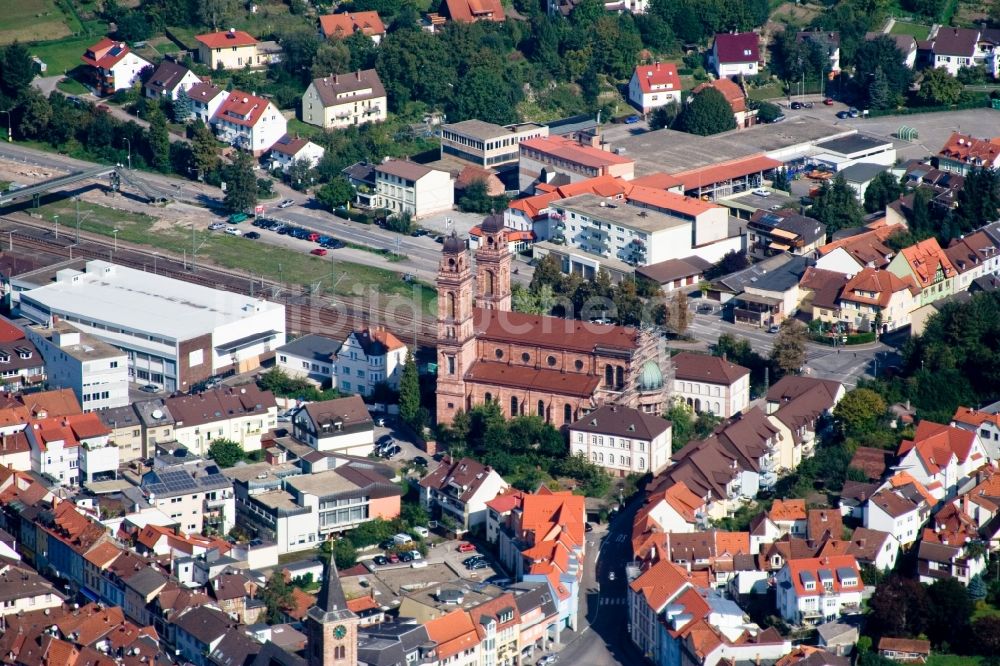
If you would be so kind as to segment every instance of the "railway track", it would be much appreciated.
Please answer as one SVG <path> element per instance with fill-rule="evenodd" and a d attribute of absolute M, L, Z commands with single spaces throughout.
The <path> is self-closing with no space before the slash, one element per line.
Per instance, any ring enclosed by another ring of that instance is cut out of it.
<path fill-rule="evenodd" d="M 36 251 L 69 258 L 103 259 L 132 268 L 163 275 L 191 283 L 243 294 L 253 295 L 284 304 L 286 309 L 286 329 L 291 334 L 321 333 L 335 337 L 345 335 L 352 329 L 367 326 L 384 326 L 402 339 L 420 346 L 434 346 L 436 342 L 436 329 L 434 322 L 424 317 L 414 317 L 413 308 L 388 307 L 377 302 L 377 297 L 339 297 L 335 299 L 313 293 L 300 285 L 290 286 L 256 276 L 185 261 L 170 253 L 152 251 L 123 242 L 113 244 L 101 241 L 90 234 L 81 233 L 78 243 L 75 230 L 66 229 L 57 236 L 51 225 L 43 225 L 32 220 L 0 215 L 0 245 L 7 251 Z"/>

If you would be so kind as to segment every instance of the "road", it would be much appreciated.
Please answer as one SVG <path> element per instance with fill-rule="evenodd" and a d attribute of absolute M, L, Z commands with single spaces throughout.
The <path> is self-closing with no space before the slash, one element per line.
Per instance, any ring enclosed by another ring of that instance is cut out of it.
<path fill-rule="evenodd" d="M 894 349 L 881 342 L 834 349 L 829 346 L 807 341 L 806 350 L 806 361 L 803 372 L 810 376 L 838 381 L 852 388 L 863 375 L 873 376 L 876 371 L 875 358 L 882 364 L 894 354 Z M 769 356 L 775 335 L 765 330 L 736 325 L 723 320 L 718 314 L 706 314 L 692 313 L 692 320 L 687 334 L 705 344 L 714 344 L 723 333 L 747 339 L 755 352 L 763 356 Z"/>
<path fill-rule="evenodd" d="M 265 215 L 339 238 L 347 242 L 406 255 L 409 260 L 390 264 L 383 258 L 373 254 L 359 253 L 351 260 L 377 267 L 412 273 L 424 281 L 432 281 L 436 274 L 440 255 L 440 246 L 429 236 L 413 237 L 397 234 L 373 225 L 366 225 L 342 219 L 316 207 L 309 196 L 294 190 L 280 183 L 275 183 L 274 188 L 279 200 L 290 199 L 297 202 L 295 206 L 280 210 L 274 205 L 265 203 Z M 153 189 L 182 204 L 221 211 L 221 191 L 216 187 L 166 175 L 136 171 L 135 175 Z M 0 157 L 53 170 L 71 171 L 89 168 L 99 165 L 58 154 L 46 152 L 12 143 L 1 143 Z M 515 283 L 526 284 L 530 281 L 533 270 L 526 262 L 519 261 L 515 264 L 518 271 L 513 277 Z M 266 233 L 262 240 L 276 240 L 276 235 Z M 143 211 L 156 217 L 156 208 Z"/>
<path fill-rule="evenodd" d="M 632 558 L 630 538 L 633 519 L 643 500 L 642 493 L 612 520 L 606 532 L 602 534 L 597 530 L 588 534 L 587 553 L 581 590 L 578 631 L 574 632 L 565 631 L 562 637 L 563 647 L 559 653 L 558 663 L 573 666 L 603 666 L 613 664 L 643 664 L 644 660 L 631 643 L 627 628 L 628 617 L 627 588 L 624 567 Z M 610 582 L 608 575 L 613 571 L 616 579 Z"/>

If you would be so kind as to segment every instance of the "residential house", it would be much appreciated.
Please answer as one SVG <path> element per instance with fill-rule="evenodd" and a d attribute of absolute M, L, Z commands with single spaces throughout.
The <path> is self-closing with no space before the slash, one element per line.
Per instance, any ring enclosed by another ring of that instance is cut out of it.
<path fill-rule="evenodd" d="M 213 70 L 222 69 L 242 69 L 248 67 L 266 67 L 271 61 L 271 55 L 260 48 L 260 43 L 248 33 L 233 29 L 226 31 L 196 35 L 195 39 L 199 42 L 198 51 L 198 60 Z"/>
<path fill-rule="evenodd" d="M 807 530 L 807 523 L 808 515 L 804 499 L 775 499 L 766 515 L 769 521 L 777 528 L 779 537 L 788 534 L 797 537 L 805 537 Z"/>
<path fill-rule="evenodd" d="M 855 614 L 861 612 L 861 599 L 864 586 L 857 562 L 852 555 L 838 555 L 828 557 L 797 559 L 786 562 L 775 578 L 777 595 L 776 600 L 780 617 L 795 625 L 812 625 L 839 618 L 841 614 Z"/>
<path fill-rule="evenodd" d="M 945 68 L 951 76 L 956 76 L 961 68 L 976 66 L 977 60 L 982 61 L 983 56 L 979 48 L 980 29 L 974 28 L 955 28 L 940 26 L 935 34 L 930 38 L 931 44 L 931 65 L 936 68 Z"/>
<path fill-rule="evenodd" d="M 221 387 L 194 394 L 179 394 L 165 399 L 165 403 L 174 421 L 173 437 L 175 441 L 196 456 L 207 456 L 213 440 L 222 439 L 236 442 L 245 452 L 260 450 L 262 436 L 277 425 L 277 405 L 273 394 L 269 391 L 262 391 L 254 383 L 235 387 Z"/>
<path fill-rule="evenodd" d="M 957 272 L 948 257 L 935 238 L 930 238 L 903 249 L 890 261 L 887 269 L 901 278 L 911 278 L 920 290 L 919 306 L 924 306 L 942 298 L 952 295 Z"/>
<path fill-rule="evenodd" d="M 632 473 L 644 474 L 650 472 L 657 474 L 668 464 L 672 451 L 671 423 L 657 415 L 624 406 L 605 405 L 588 414 L 569 426 L 570 453 L 584 458 L 618 476 L 625 476 Z"/>
<path fill-rule="evenodd" d="M 175 419 L 170 413 L 164 398 L 154 398 L 133 403 L 133 408 L 138 416 L 141 428 L 141 438 L 142 458 L 152 457 L 161 445 L 172 445 L 175 440 L 173 433 Z"/>
<path fill-rule="evenodd" d="M 394 335 L 382 327 L 377 327 L 352 331 L 337 351 L 337 377 L 334 381 L 335 386 L 343 392 L 355 392 L 361 395 L 370 395 L 378 385 L 384 384 L 394 390 L 398 390 L 401 377 L 408 353 L 408 347 Z"/>
<path fill-rule="evenodd" d="M 365 208 L 375 208 L 375 194 L 376 186 L 374 165 L 361 161 L 344 168 L 341 172 L 354 189 L 355 195 L 352 203 Z"/>
<path fill-rule="evenodd" d="M 371 626 L 360 626 L 359 631 L 358 654 L 359 662 L 363 664 L 398 664 L 419 663 L 423 657 L 433 658 L 435 644 L 431 641 L 423 624 L 419 623 L 414 618 L 399 618 Z"/>
<path fill-rule="evenodd" d="M 786 252 L 800 256 L 815 257 L 820 246 L 825 243 L 827 232 L 826 225 L 813 218 L 798 213 L 787 208 L 775 211 L 758 210 L 751 217 L 747 225 L 748 243 L 748 252 L 761 258 Z"/>
<path fill-rule="evenodd" d="M 758 74 L 761 60 L 758 35 L 752 32 L 743 33 L 728 33 L 716 34 L 709 57 L 709 61 L 719 79 L 742 75 L 747 76 L 754 76 Z"/>
<path fill-rule="evenodd" d="M 363 400 L 358 395 L 318 402 L 308 403 L 297 409 L 291 417 L 293 435 L 297 440 L 307 444 L 318 451 L 360 456 L 365 456 L 373 452 L 374 442 L 374 423 Z"/>
<path fill-rule="evenodd" d="M 523 192 L 532 193 L 540 183 L 559 185 L 578 182 L 607 174 L 627 180 L 633 179 L 635 162 L 629 157 L 603 150 L 598 147 L 560 136 L 549 136 L 522 140 L 519 144 L 519 189 Z"/>
<path fill-rule="evenodd" d="M 376 46 L 386 34 L 385 27 L 377 11 L 363 11 L 321 15 L 319 18 L 320 30 L 326 39 L 345 39 L 356 32 L 360 32 L 371 39 Z"/>
<path fill-rule="evenodd" d="M 969 290 L 974 280 L 984 276 L 994 276 L 1000 273 L 1000 254 L 997 243 L 985 231 L 979 230 L 952 240 L 949 245 L 944 251 L 955 268 L 957 273 L 953 290 L 957 293 Z"/>
<path fill-rule="evenodd" d="M 817 268 L 852 276 L 864 268 L 886 269 L 895 253 L 885 242 L 892 233 L 903 228 L 895 225 L 886 225 L 830 242 L 817 249 L 819 256 L 815 266 Z"/>
<path fill-rule="evenodd" d="M 909 663 L 925 663 L 931 654 L 931 646 L 930 641 L 922 639 L 913 639 L 889 637 L 884 637 L 879 640 L 878 649 L 879 655 L 887 659 Z"/>
<path fill-rule="evenodd" d="M 640 508 L 633 522 L 632 540 L 633 552 L 637 558 L 645 559 L 650 556 L 650 546 L 655 546 L 659 539 L 655 536 L 669 533 L 676 534 L 693 532 L 707 525 L 705 500 L 695 494 L 681 481 L 666 489 L 649 495 L 646 499 L 646 503 Z"/>
<path fill-rule="evenodd" d="M 221 106 L 228 98 L 228 94 L 225 90 L 210 83 L 203 83 L 193 84 L 187 93 L 192 103 L 192 118 L 209 125 L 218 112 Z"/>
<path fill-rule="evenodd" d="M 860 520 L 864 519 L 864 505 L 873 494 L 878 491 L 878 484 L 850 480 L 846 480 L 841 491 L 838 505 L 844 517 L 849 517 Z"/>
<path fill-rule="evenodd" d="M 226 635 L 237 630 L 237 624 L 218 608 L 204 605 L 186 608 L 171 622 L 176 628 L 176 647 L 182 657 L 196 666 L 208 666 L 208 655 L 216 649 Z"/>
<path fill-rule="evenodd" d="M 13 340 L 6 340 L 0 341 L 0 389 L 6 392 L 17 392 L 27 388 L 32 388 L 40 385 L 47 380 L 49 384 L 55 387 L 60 385 L 54 381 L 44 355 L 39 353 L 39 348 L 33 339 L 27 338 L 18 330 L 20 337 Z"/>
<path fill-rule="evenodd" d="M 182 530 L 192 533 L 200 533 L 207 529 L 211 529 L 220 534 L 226 534 L 235 524 L 235 503 L 232 483 L 221 474 L 214 462 L 186 456 L 159 456 L 154 459 L 153 469 L 142 476 L 140 488 L 146 501 L 176 521 Z"/>
<path fill-rule="evenodd" d="M 424 626 L 429 637 L 437 645 L 435 656 L 438 663 L 445 663 L 451 666 L 479 666 L 481 656 L 481 642 L 477 628 L 477 624 L 467 610 L 457 609 L 443 616 L 425 622 Z"/>
<path fill-rule="evenodd" d="M 679 106 L 681 101 L 681 92 L 682 86 L 676 67 L 673 63 L 657 63 L 637 66 L 633 73 L 628 86 L 628 94 L 629 102 L 644 114 L 650 114 L 657 108 L 673 103 Z"/>
<path fill-rule="evenodd" d="M 308 334 L 287 343 L 275 351 L 277 367 L 292 377 L 307 378 L 323 386 L 332 385 L 336 382 L 337 366 L 337 355 L 343 343 L 339 340 L 316 334 Z"/>
<path fill-rule="evenodd" d="M 270 152 L 271 170 L 279 169 L 286 174 L 293 163 L 308 164 L 311 169 L 317 167 L 325 153 L 325 149 L 309 140 L 299 137 L 294 138 L 286 134 L 272 145 Z"/>
<path fill-rule="evenodd" d="M 704 271 L 713 264 L 697 256 L 692 256 L 681 259 L 671 259 L 653 264 L 635 267 L 636 274 L 657 284 L 667 297 L 679 290 L 686 293 L 695 289 L 700 285 L 704 278 Z"/>
<path fill-rule="evenodd" d="M 301 107 L 301 118 L 303 122 L 327 129 L 361 125 L 370 122 L 381 122 L 386 119 L 387 109 L 386 91 L 375 69 L 370 69 L 342 74 L 334 74 L 313 80 L 303 95 Z"/>
<path fill-rule="evenodd" d="M 900 35 L 886 34 L 880 31 L 876 32 L 870 32 L 865 35 L 865 39 L 869 41 L 877 39 L 885 38 L 893 41 L 896 47 L 900 51 L 902 63 L 910 70 L 915 68 L 918 49 L 917 43 L 912 35 Z"/>
<path fill-rule="evenodd" d="M 232 90 L 219 106 L 211 121 L 217 137 L 235 147 L 249 151 L 258 157 L 267 151 L 282 137 L 286 134 L 287 121 L 278 108 L 269 100 L 238 90 Z"/>
<path fill-rule="evenodd" d="M 672 358 L 674 366 L 674 392 L 675 398 L 685 403 L 696 412 L 705 412 L 724 418 L 729 418 L 742 412 L 748 408 L 750 400 L 750 370 L 719 357 L 683 351 Z"/>
<path fill-rule="evenodd" d="M 855 193 L 855 195 L 859 202 L 863 202 L 866 190 L 871 182 L 880 174 L 888 170 L 885 165 L 863 162 L 858 162 L 841 170 L 838 175 L 843 177 L 845 182 Z"/>
<path fill-rule="evenodd" d="M 790 430 L 796 447 L 800 449 L 798 461 L 793 450 L 791 462 L 786 458 L 782 460 L 782 467 L 789 469 L 796 467 L 802 457 L 812 457 L 816 435 L 821 423 L 821 419 L 832 414 L 833 409 L 845 394 L 845 387 L 838 382 L 803 376 L 787 375 L 769 388 L 766 397 L 766 412 L 781 422 Z"/>
<path fill-rule="evenodd" d="M 449 173 L 424 166 L 408 160 L 394 159 L 390 158 L 375 167 L 375 196 L 372 203 L 373 207 L 385 209 L 396 215 L 408 214 L 415 219 L 452 209 L 454 202 L 454 183 Z"/>
<path fill-rule="evenodd" d="M 898 470 L 907 472 L 933 494 L 952 495 L 962 481 L 972 476 L 975 471 L 987 463 L 986 451 L 976 432 L 952 426 L 943 425 L 924 420 L 918 424 L 912 440 L 903 440 L 896 453 L 899 458 Z"/>
<path fill-rule="evenodd" d="M 838 32 L 815 30 L 797 32 L 796 39 L 798 43 L 804 43 L 813 45 L 828 58 L 828 63 L 824 68 L 823 75 L 839 73 L 841 69 L 840 64 L 840 37 Z"/>
<path fill-rule="evenodd" d="M 920 582 L 930 584 L 939 579 L 952 577 L 958 580 L 964 585 L 968 585 L 971 579 L 984 571 L 987 565 L 988 553 L 980 546 L 980 531 L 977 522 L 956 504 L 952 503 L 945 506 L 931 518 L 931 525 L 924 529 L 917 555 L 917 571 Z"/>
<path fill-rule="evenodd" d="M 87 49 L 80 59 L 88 66 L 87 71 L 88 79 L 99 96 L 113 95 L 117 91 L 130 88 L 138 82 L 143 68 L 152 67 L 152 63 L 132 52 L 127 44 L 106 37 Z"/>
<path fill-rule="evenodd" d="M 455 531 L 464 532 L 479 524 L 485 524 L 487 517 L 486 503 L 493 499 L 510 485 L 491 467 L 468 458 L 457 460 L 445 457 L 437 467 L 420 480 L 421 504 L 426 509 L 434 514 L 450 517 L 457 525 Z"/>
<path fill-rule="evenodd" d="M 756 263 L 748 268 L 715 281 L 709 288 L 709 298 L 717 297 L 727 304 L 725 313 L 734 323 L 761 328 L 777 325 L 796 312 L 804 294 L 798 287 L 812 262 L 810 258 L 784 252 Z M 728 292 L 731 284 L 733 289 L 731 297 Z"/>
<path fill-rule="evenodd" d="M 126 406 L 130 403 L 128 392 L 129 387 L 128 360 L 125 352 L 95 337 L 81 331 L 68 322 L 55 319 L 49 326 L 30 326 L 25 329 L 28 339 L 44 358 L 50 386 L 71 389 L 80 402 L 82 410 L 86 412 Z M 0 369 L 5 356 L 9 362 L 13 360 L 12 355 L 0 345 Z"/>
<path fill-rule="evenodd" d="M 261 586 L 242 573 L 224 573 L 210 581 L 209 589 L 219 608 L 228 615 L 235 615 L 240 623 L 246 623 L 247 599 L 253 597 Z"/>
<path fill-rule="evenodd" d="M 504 8 L 499 0 L 485 0 L 481 1 L 465 0 L 446 0 L 440 9 L 442 14 L 454 22 L 469 23 L 483 21 L 503 22 L 505 18 Z"/>
<path fill-rule="evenodd" d="M 848 550 L 848 554 L 853 555 L 860 565 L 870 565 L 881 571 L 890 571 L 894 569 L 900 550 L 900 544 L 892 534 L 878 530 L 869 529 L 864 527 L 857 527 L 851 537 L 851 544 Z"/>
<path fill-rule="evenodd" d="M 747 128 L 757 123 L 757 109 L 750 108 L 747 102 L 747 98 L 741 86 L 729 78 L 719 78 L 714 80 L 702 83 L 695 87 L 688 98 L 688 102 L 703 91 L 712 88 L 721 94 L 732 109 L 735 124 L 737 129 Z"/>
<path fill-rule="evenodd" d="M 1000 459 L 1000 416 L 986 411 L 981 411 L 965 407 L 958 407 L 952 418 L 951 425 L 971 431 L 976 432 L 987 454 L 987 458 L 992 461 Z"/>
<path fill-rule="evenodd" d="M 627 624 L 631 640 L 642 653 L 650 656 L 654 663 L 660 663 L 660 654 L 661 650 L 658 627 L 661 615 L 669 605 L 684 595 L 688 606 L 704 609 L 703 601 L 697 596 L 685 595 L 692 587 L 690 574 L 682 567 L 666 559 L 661 559 L 629 582 L 628 599 L 629 620 Z"/>
<path fill-rule="evenodd" d="M 482 661 L 479 663 L 500 666 L 513 666 L 520 662 L 519 637 L 520 615 L 517 609 L 514 595 L 508 592 L 475 607 L 470 612 L 470 616 L 479 618 L 477 628 L 479 636 Z"/>
<path fill-rule="evenodd" d="M 733 577 L 735 573 L 734 561 L 739 555 L 751 555 L 749 532 L 729 532 L 716 529 L 691 533 L 666 533 L 663 557 L 668 557 L 670 561 L 683 567 L 691 574 L 705 576 L 712 587 L 719 588 L 725 587 Z"/>
<path fill-rule="evenodd" d="M 953 132 L 941 150 L 937 153 L 937 166 L 941 171 L 956 173 L 965 176 L 974 169 L 981 168 L 995 168 L 1000 167 L 1000 137 L 989 139 L 980 139 L 958 132 Z"/>
<path fill-rule="evenodd" d="M 157 67 L 144 86 L 145 96 L 152 99 L 165 98 L 175 102 L 182 91 L 186 94 L 195 85 L 201 83 L 201 79 L 188 68 L 172 60 L 164 59 Z"/>
<path fill-rule="evenodd" d="M 0 618 L 35 611 L 45 611 L 60 608 L 67 598 L 59 592 L 45 579 L 29 566 L 7 557 L 0 557 Z"/>
<path fill-rule="evenodd" d="M 864 513 L 864 527 L 891 534 L 901 547 L 906 547 L 915 542 L 919 537 L 922 526 L 929 517 L 934 501 L 930 496 L 925 496 L 920 492 L 921 488 L 913 484 L 895 488 L 887 488 L 877 491 L 867 502 Z"/>
<path fill-rule="evenodd" d="M 78 485 L 85 480 L 91 480 L 99 471 L 118 470 L 117 447 L 108 447 L 108 431 L 94 413 L 62 416 L 41 416 L 47 412 L 37 412 L 35 417 L 26 432 L 31 448 L 32 470 L 48 477 L 58 485 Z M 89 478 L 85 479 L 80 470 L 86 463 L 84 459 L 86 455 L 92 455 Z"/>
<path fill-rule="evenodd" d="M 849 279 L 842 289 L 837 302 L 840 320 L 849 330 L 860 331 L 874 331 L 878 334 L 884 334 L 910 325 L 910 314 L 917 306 L 920 291 L 911 276 L 900 277 L 888 270 L 865 268 Z"/>

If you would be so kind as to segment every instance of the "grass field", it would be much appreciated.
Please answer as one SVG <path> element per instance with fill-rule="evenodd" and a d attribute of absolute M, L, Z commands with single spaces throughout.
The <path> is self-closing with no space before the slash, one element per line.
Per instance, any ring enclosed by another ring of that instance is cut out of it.
<path fill-rule="evenodd" d="M 268 279 L 299 285 L 308 285 L 321 281 L 327 295 L 350 296 L 366 294 L 372 289 L 381 294 L 414 298 L 414 286 L 404 283 L 397 272 L 348 262 L 334 261 L 265 243 L 252 241 L 201 228 L 195 232 L 195 244 L 199 247 L 197 256 L 199 264 L 210 257 L 214 264 L 224 268 L 245 270 Z M 81 230 L 114 238 L 113 230 L 118 229 L 117 240 L 160 249 L 179 255 L 192 252 L 192 238 L 190 228 L 155 226 L 159 220 L 151 216 L 123 211 L 81 201 Z M 49 221 L 59 214 L 61 233 L 75 234 L 76 205 L 74 201 L 64 200 L 45 204 L 35 211 Z M 434 291 L 421 285 L 418 294 L 425 312 L 433 312 Z M 246 230 L 252 228 L 245 222 Z"/>
<path fill-rule="evenodd" d="M 90 91 L 80 82 L 72 78 L 65 78 L 57 84 L 57 88 L 61 91 L 69 95 L 80 95 L 85 94 Z"/>
<path fill-rule="evenodd" d="M 896 21 L 889 34 L 898 35 L 908 35 L 912 36 L 917 40 L 926 40 L 930 33 L 930 26 L 920 24 Z"/>
<path fill-rule="evenodd" d="M 46 76 L 52 76 L 65 73 L 82 64 L 80 58 L 83 53 L 98 40 L 93 37 L 82 37 L 50 42 L 43 42 L 29 46 L 30 53 L 39 57 L 48 65 Z"/>
<path fill-rule="evenodd" d="M 926 666 L 979 666 L 981 662 L 980 657 L 974 656 L 964 656 L 945 654 L 932 653 L 926 662 Z"/>
<path fill-rule="evenodd" d="M 23 42 L 57 39 L 73 34 L 68 18 L 57 5 L 55 0 L 19 0 L 3 3 L 3 10 L 0 14 L 0 44 L 6 44 L 17 40 Z"/>

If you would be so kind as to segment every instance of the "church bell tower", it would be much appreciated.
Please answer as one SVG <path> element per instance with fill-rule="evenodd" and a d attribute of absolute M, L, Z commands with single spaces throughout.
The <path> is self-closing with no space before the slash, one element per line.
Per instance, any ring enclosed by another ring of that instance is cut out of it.
<path fill-rule="evenodd" d="M 484 309 L 504 311 L 511 311 L 511 273 L 512 255 L 509 249 L 506 231 L 501 214 L 493 214 L 486 218 L 480 227 L 483 235 L 482 241 L 476 252 L 476 306 Z"/>
<path fill-rule="evenodd" d="M 355 666 L 358 662 L 358 626 L 361 619 L 348 607 L 335 564 L 332 557 L 325 571 L 321 589 L 316 604 L 307 613 L 305 619 L 308 641 L 307 649 L 309 666 Z"/>
<path fill-rule="evenodd" d="M 475 337 L 473 317 L 473 277 L 470 258 L 464 242 L 453 232 L 444 242 L 437 280 L 437 302 L 438 306 L 437 329 L 438 368 L 437 395 L 437 423 L 450 424 L 459 410 L 467 409 L 465 375 L 475 360 Z"/>

